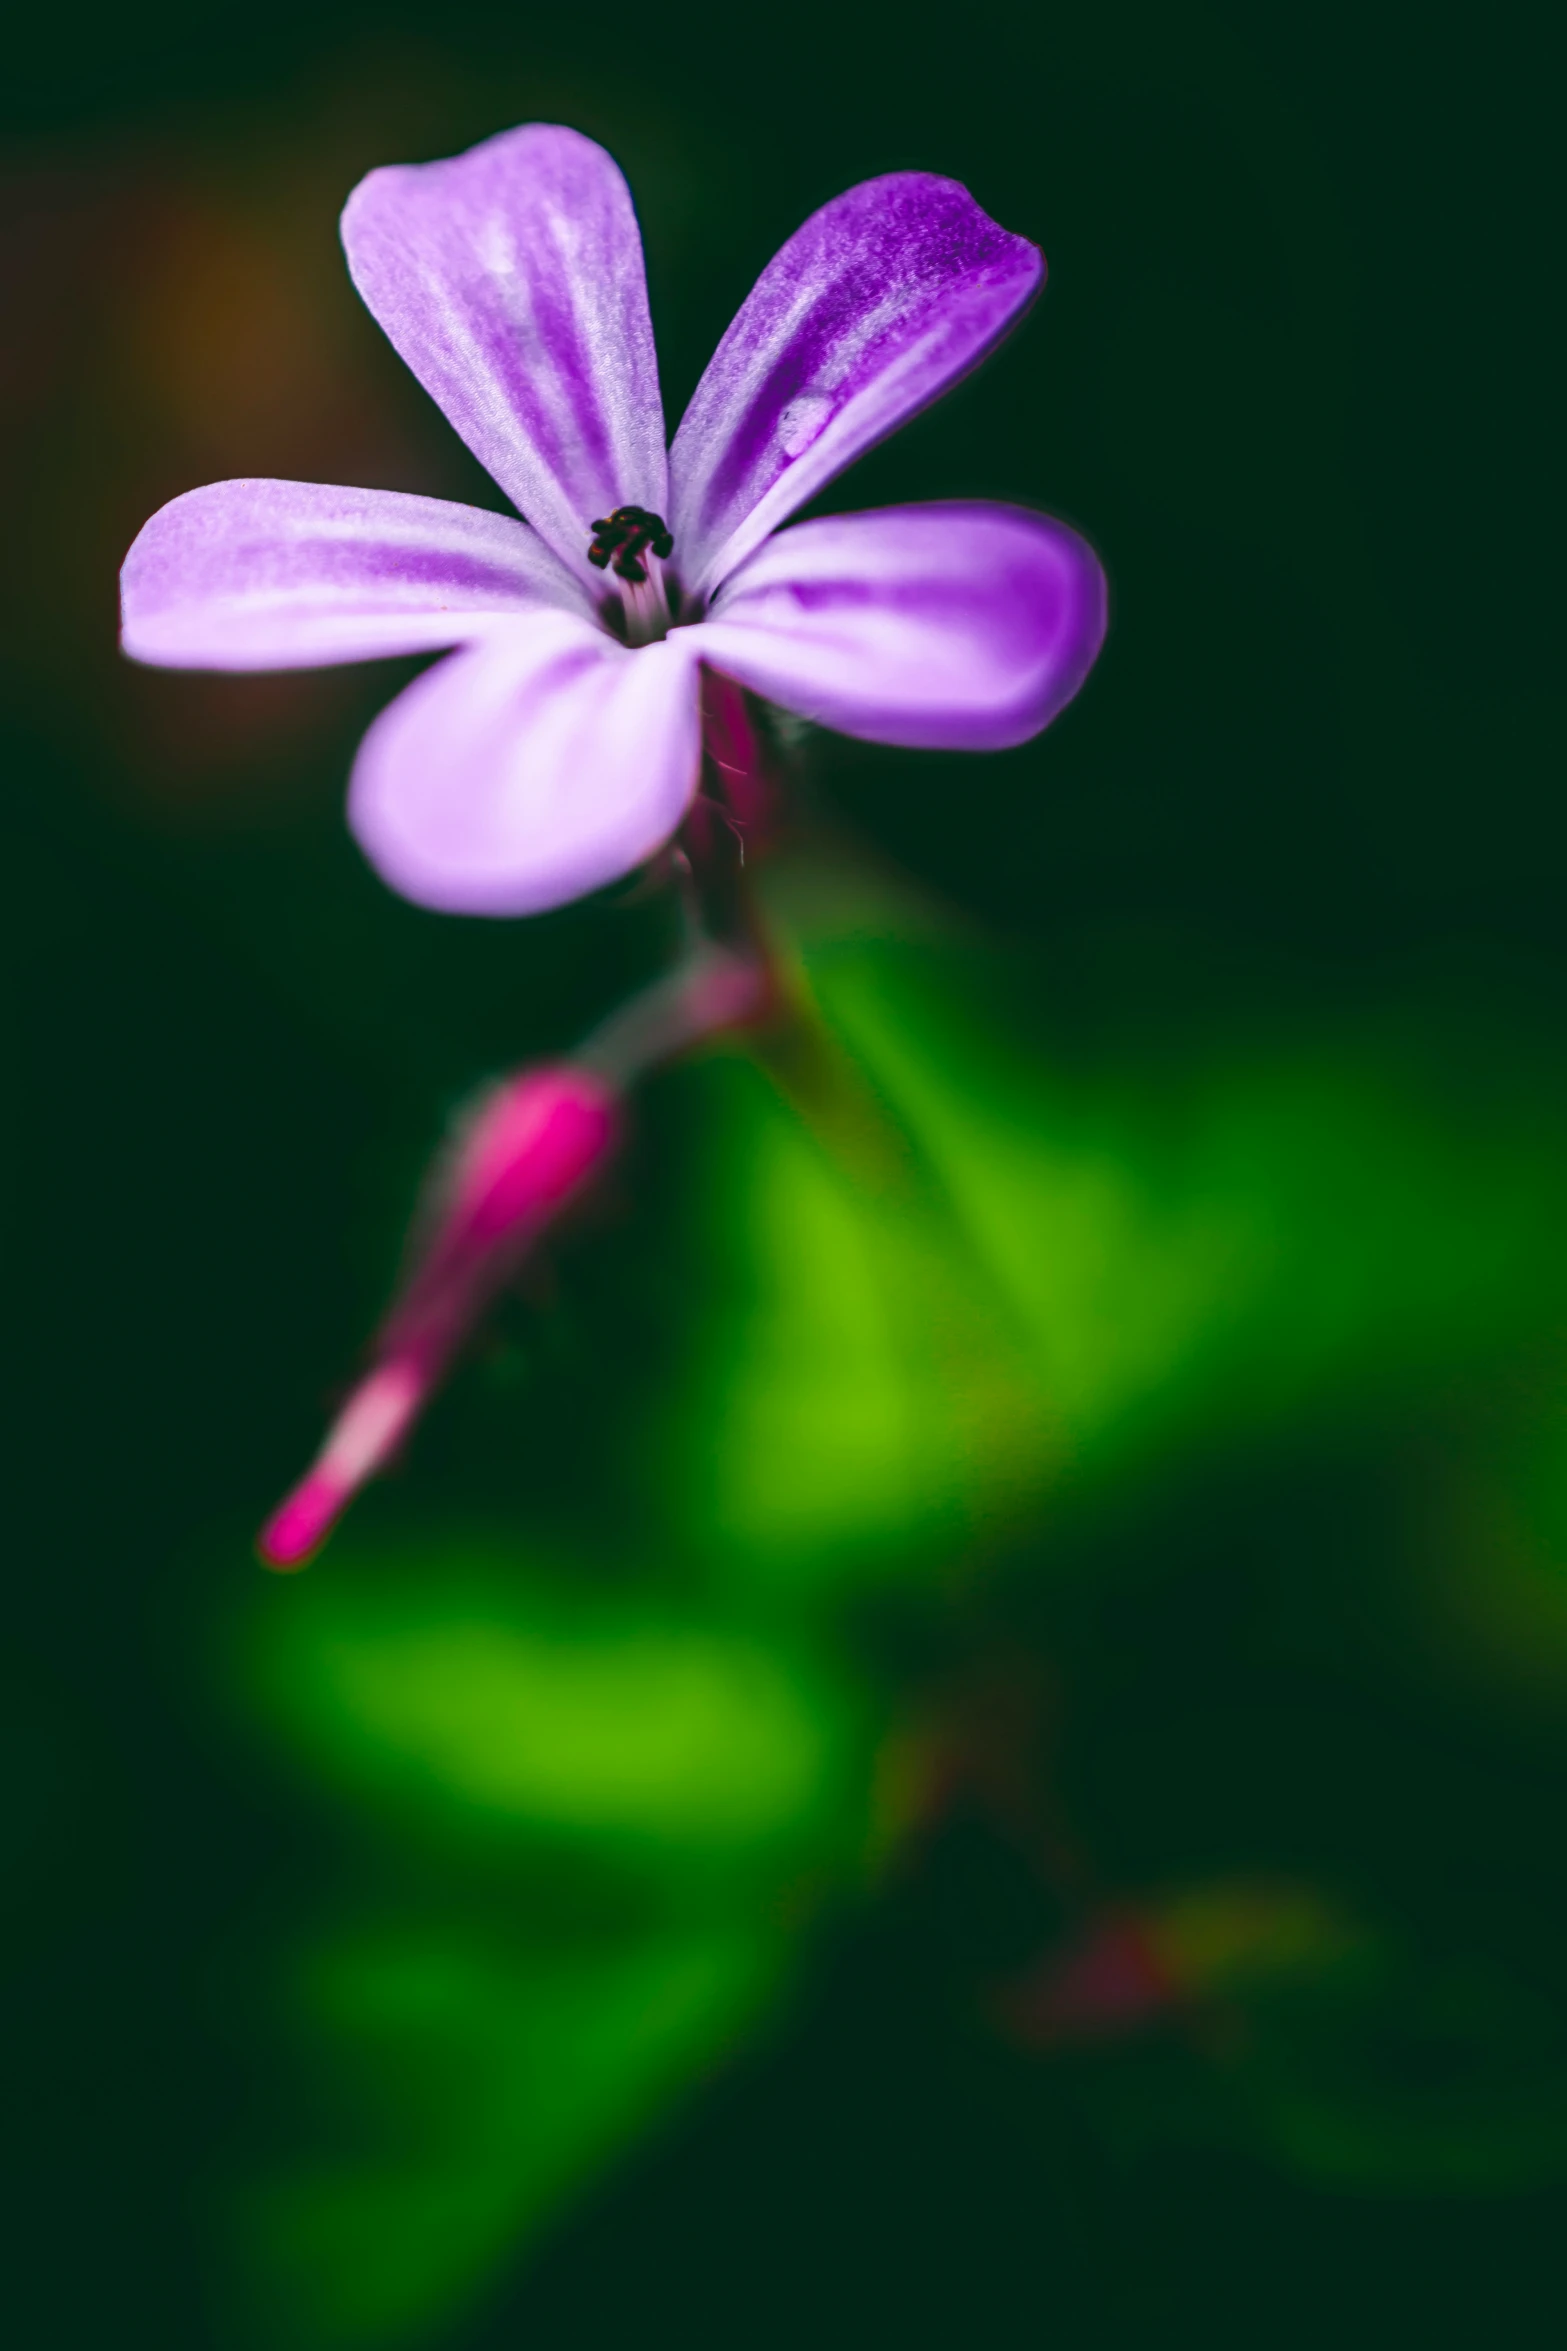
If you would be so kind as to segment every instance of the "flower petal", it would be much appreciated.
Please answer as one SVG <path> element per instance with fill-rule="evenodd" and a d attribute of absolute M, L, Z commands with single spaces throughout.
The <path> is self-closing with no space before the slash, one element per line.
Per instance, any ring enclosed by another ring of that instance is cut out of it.
<path fill-rule="evenodd" d="M 624 179 L 608 154 L 566 127 L 527 124 L 444 162 L 376 169 L 355 189 L 343 213 L 342 234 L 354 283 L 394 346 L 490 473 L 560 556 L 586 580 L 590 522 L 623 503 L 668 512 L 664 428 L 638 226 Z"/>
<path fill-rule="evenodd" d="M 1031 243 L 998 227 L 956 181 L 913 172 L 888 175 L 853 188 L 814 214 L 768 265 L 719 345 L 680 425 L 670 456 L 676 567 L 688 592 L 709 592 L 773 529 L 862 452 L 928 403 L 985 355 L 1036 291 L 1044 275 L 1043 257 Z"/>
<path fill-rule="evenodd" d="M 350 795 L 349 822 L 371 861 L 388 884 L 415 902 L 446 911 L 506 915 L 535 913 L 593 891 L 634 868 L 659 848 L 680 822 L 698 781 L 701 748 L 695 631 L 631 652 L 591 624 L 553 613 L 512 624 L 424 673 L 371 726 L 356 761 Z"/>
<path fill-rule="evenodd" d="M 170 666 L 241 670 L 312 666 L 446 647 L 481 633 L 495 617 L 560 606 L 586 614 L 587 599 L 536 534 L 514 518 L 424 497 L 263 479 L 216 483 L 178 497 L 153 516 L 135 540 L 122 570 L 123 648 L 138 661 Z"/>
<path fill-rule="evenodd" d="M 1070 529 L 1046 516 L 993 504 L 933 504 L 808 521 L 773 538 L 723 587 L 710 619 L 684 633 L 700 642 L 703 660 L 772 701 L 845 734 L 911 747 L 995 750 L 1022 742 L 1042 729 L 1077 692 L 1099 650 L 1106 624 L 1106 580 L 1092 549 Z"/>

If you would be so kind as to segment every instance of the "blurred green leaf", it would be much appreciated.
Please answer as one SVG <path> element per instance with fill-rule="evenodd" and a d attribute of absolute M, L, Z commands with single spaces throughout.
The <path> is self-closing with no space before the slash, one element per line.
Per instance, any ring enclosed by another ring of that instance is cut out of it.
<path fill-rule="evenodd" d="M 1005 1512 L 1034 1490 L 1057 1445 L 1041 1386 L 958 1227 L 907 1191 L 870 1188 L 831 1154 L 756 1071 L 730 1066 L 712 1081 L 710 1149 L 703 1175 L 706 1294 L 693 1382 L 659 1412 L 657 1446 L 675 1466 L 677 1504 L 701 1553 L 723 1578 L 759 1564 L 766 1583 L 788 1594 L 878 1562 L 882 1574 L 905 1575 L 963 1546 L 976 1522 Z"/>
<path fill-rule="evenodd" d="M 724 1573 L 776 1594 L 921 1571 L 1025 1525 L 1049 1498 L 1254 1440 L 1295 1420 L 1395 1406 L 1548 1331 L 1567 1294 L 1567 1126 L 1554 1073 L 1518 1057 L 1495 1076 L 1483 1124 L 1463 1084 L 1444 1085 L 1418 1035 L 1325 1032 L 1266 1054 L 1208 1047 L 1177 1069 L 1122 1057 L 1085 1075 L 1032 1049 L 981 960 L 953 948 L 862 938 L 807 954 L 831 1073 L 825 1098 L 727 1062 L 711 1064 L 694 1087 L 707 1123 L 695 1245 L 704 1310 L 695 1320 L 694 1387 L 675 1390 L 656 1419 L 685 1536 Z"/>
<path fill-rule="evenodd" d="M 1299 1951 L 1275 1971 L 1256 1963 L 1220 1985 L 1216 2004 L 1157 2045 L 1088 2056 L 1081 2086 L 1099 2128 L 1121 2149 L 1230 2143 L 1327 2187 L 1409 2194 L 1493 2191 L 1558 2181 L 1567 2175 L 1567 2062 L 1559 2016 L 1539 1992 L 1495 1961 L 1413 1952 L 1390 1935 L 1362 1936 L 1319 1955 Z"/>
<path fill-rule="evenodd" d="M 776 1925 L 744 1919 L 618 1938 L 606 1945 L 533 1943 L 527 1927 L 438 1918 L 425 1906 L 413 1920 L 367 1920 L 319 1938 L 304 1951 L 296 1992 L 298 2042 L 320 2085 L 330 2083 L 356 2120 L 342 2147 L 305 2157 L 251 2199 L 245 2232 L 279 2341 L 292 2345 L 381 2344 L 409 2339 L 468 2303 L 571 2189 L 617 2150 L 684 2081 L 723 2051 L 775 1990 L 787 1946 Z"/>
<path fill-rule="evenodd" d="M 1567 2055 L 1558 2014 L 1534 1990 L 1494 1962 L 1390 1953 L 1381 1970 L 1254 2011 L 1250 2043 L 1236 2062 L 1236 2087 L 1263 2144 L 1298 2171 L 1335 2184 L 1404 2191 L 1494 2190 L 1558 2179 L 1567 2171 Z"/>
<path fill-rule="evenodd" d="M 801 1927 L 830 1886 L 850 1878 L 870 1848 L 874 1709 L 822 1658 L 687 1606 L 655 1605 L 637 1585 L 588 1589 L 497 1538 L 449 1536 L 380 1544 L 348 1534 L 308 1578 L 267 1585 L 251 1612 L 238 1659 L 252 1705 L 309 1785 L 332 1795 L 344 1844 L 332 1903 L 297 1945 L 284 2027 L 294 2079 L 318 2125 L 248 2198 L 246 2232 L 280 2341 L 323 2345 L 396 2342 L 468 2300 L 556 2205 L 775 1998 Z M 337 2125 L 319 2145 L 322 2096 Z"/>
<path fill-rule="evenodd" d="M 371 1545 L 349 1533 L 321 1569 L 273 1597 L 244 1666 L 268 1715 L 326 1784 L 446 1843 L 499 1842 L 514 1860 L 519 1841 L 562 1845 L 652 1872 L 734 1866 L 762 1856 L 772 1869 L 824 1838 L 854 1837 L 855 1793 L 863 1786 L 868 1711 L 821 1658 L 712 1617 L 653 1604 L 639 1591 L 583 1590 L 589 1569 L 570 1580 L 499 1540 L 453 1535 Z"/>
<path fill-rule="evenodd" d="M 1419 1382 L 1548 1323 L 1567 1286 L 1560 1204 L 1567 1186 L 1567 1125 L 1555 1070 L 1518 1061 L 1498 1075 L 1484 1125 L 1466 1088 L 1438 1082 L 1423 1038 L 1328 1030 L 1265 1054 L 1207 1047 L 1176 1073 L 1124 1061 L 1084 1078 L 1029 1052 L 982 967 L 910 951 L 836 953 L 814 976 L 826 1013 L 914 1140 L 999 1292 L 1027 1329 L 1040 1373 L 1070 1432 L 1074 1457 L 1120 1457 L 1146 1437 L 1229 1435 L 1338 1391 L 1358 1405 L 1393 1381 Z"/>

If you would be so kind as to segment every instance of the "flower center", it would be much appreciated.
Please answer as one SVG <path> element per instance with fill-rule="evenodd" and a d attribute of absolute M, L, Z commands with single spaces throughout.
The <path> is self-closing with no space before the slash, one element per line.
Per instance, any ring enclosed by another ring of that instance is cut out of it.
<path fill-rule="evenodd" d="M 643 558 L 649 553 L 663 561 L 673 552 L 673 539 L 661 517 L 637 506 L 618 506 L 608 517 L 592 522 L 593 538 L 588 551 L 588 561 L 598 569 L 612 568 L 618 578 L 636 587 L 646 583 L 649 575 Z"/>

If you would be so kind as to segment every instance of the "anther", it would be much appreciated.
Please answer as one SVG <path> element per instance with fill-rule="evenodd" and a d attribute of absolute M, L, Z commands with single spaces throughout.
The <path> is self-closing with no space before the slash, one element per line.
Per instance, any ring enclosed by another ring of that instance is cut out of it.
<path fill-rule="evenodd" d="M 673 538 L 661 517 L 637 506 L 629 505 L 615 508 L 608 517 L 592 522 L 593 539 L 588 550 L 588 560 L 596 569 L 612 568 L 618 577 L 632 585 L 643 585 L 649 576 L 643 558 L 648 553 L 663 561 L 673 552 Z"/>

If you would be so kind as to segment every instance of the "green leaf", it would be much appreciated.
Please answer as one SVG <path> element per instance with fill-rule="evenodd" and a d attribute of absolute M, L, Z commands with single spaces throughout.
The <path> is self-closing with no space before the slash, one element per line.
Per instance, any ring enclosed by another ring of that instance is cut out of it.
<path fill-rule="evenodd" d="M 526 1927 L 433 1918 L 424 1910 L 415 1919 L 367 1919 L 315 1938 L 300 1955 L 294 1999 L 296 2039 L 311 2062 L 316 2107 L 328 2085 L 349 2119 L 334 2146 L 306 2155 L 251 2196 L 244 2216 L 250 2268 L 279 2342 L 292 2346 L 385 2345 L 413 2339 L 470 2303 L 570 2192 L 651 2119 L 683 2081 L 719 2056 L 775 1993 L 787 1945 L 775 1924 L 742 1920 L 555 1946 L 530 1944 Z"/>
<path fill-rule="evenodd" d="M 1449 1083 L 1416 1032 L 1319 1033 L 1264 1055 L 1208 1046 L 1177 1066 L 1108 1058 L 1090 1071 L 1052 1063 L 998 998 L 995 968 L 950 947 L 863 938 L 814 948 L 806 962 L 821 1024 L 814 1074 L 780 1056 L 766 1072 L 716 1062 L 689 1081 L 693 1112 L 707 1122 L 693 1227 L 691 1374 L 655 1416 L 681 1537 L 739 1587 L 805 1596 L 872 1578 L 923 1576 L 1020 1533 L 1052 1502 L 1230 1449 L 1303 1421 L 1399 1408 L 1548 1331 L 1567 1300 L 1567 1125 L 1554 1076 L 1515 1053 L 1486 1079 L 1489 1118 L 1477 1123 L 1467 1075 Z"/>
<path fill-rule="evenodd" d="M 293 1938 L 282 2024 L 285 2153 L 241 2198 L 252 2304 L 271 2313 L 269 2338 L 290 2347 L 389 2344 L 416 2336 L 476 2295 L 560 2203 L 777 1999 L 805 1921 L 863 1867 L 872 1834 L 873 1709 L 820 1655 L 694 1608 L 662 1604 L 585 1566 L 569 1581 L 500 1539 L 439 1534 L 382 1545 L 349 1532 L 310 1576 L 264 1585 L 244 1626 L 237 1665 L 251 1710 L 309 1788 L 331 1798 L 335 1855 L 325 1908 Z"/>

